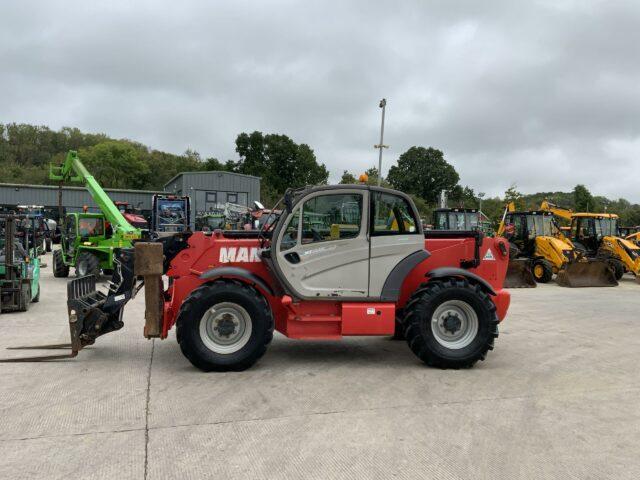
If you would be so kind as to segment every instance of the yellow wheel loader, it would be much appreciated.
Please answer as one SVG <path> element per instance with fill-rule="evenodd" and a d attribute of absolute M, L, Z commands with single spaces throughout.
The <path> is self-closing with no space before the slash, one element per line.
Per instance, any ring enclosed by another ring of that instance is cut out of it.
<path fill-rule="evenodd" d="M 597 286 L 616 286 L 617 282 L 606 263 L 588 260 L 578 253 L 571 241 L 564 236 L 555 222 L 552 213 L 545 211 L 515 211 L 514 204 L 508 204 L 498 233 L 509 240 L 511 247 L 511 259 L 509 269 L 511 276 L 508 281 L 516 286 L 529 286 L 527 268 L 531 270 L 531 275 L 536 283 L 548 283 L 557 274 L 556 281 L 559 285 L 574 287 Z"/>
<path fill-rule="evenodd" d="M 616 280 L 620 280 L 626 271 L 635 275 L 636 279 L 640 284 L 640 247 L 631 241 L 618 236 L 618 215 L 609 213 L 575 213 L 568 209 L 544 201 L 540 208 L 552 213 L 557 216 L 571 222 L 570 233 L 570 239 L 579 253 L 590 260 L 603 262 L 609 265 L 615 276 Z"/>

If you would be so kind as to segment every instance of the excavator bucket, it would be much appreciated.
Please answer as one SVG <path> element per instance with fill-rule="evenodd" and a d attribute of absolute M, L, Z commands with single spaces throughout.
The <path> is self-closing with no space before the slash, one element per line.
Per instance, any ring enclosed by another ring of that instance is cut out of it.
<path fill-rule="evenodd" d="M 83 348 L 94 343 L 96 338 L 107 333 L 117 330 L 123 327 L 122 316 L 124 305 L 134 296 L 135 277 L 133 272 L 134 258 L 133 248 L 120 250 L 114 259 L 115 269 L 106 294 L 96 289 L 96 278 L 92 275 L 71 280 L 67 285 L 67 300 L 70 335 L 70 343 L 14 347 L 8 349 L 13 350 L 34 350 L 69 349 L 69 353 L 61 354 L 1 359 L 0 362 L 32 362 L 56 360 L 75 357 Z"/>
<path fill-rule="evenodd" d="M 573 288 L 582 287 L 602 287 L 617 286 L 618 284 L 613 271 L 605 262 L 595 261 L 584 262 L 580 261 L 576 262 L 571 262 L 565 265 L 558 273 L 556 277 L 556 283 L 561 286 Z"/>
<path fill-rule="evenodd" d="M 527 259 L 510 259 L 505 280 L 503 284 L 504 288 L 535 288 L 537 285 L 531 269 L 531 262 Z"/>

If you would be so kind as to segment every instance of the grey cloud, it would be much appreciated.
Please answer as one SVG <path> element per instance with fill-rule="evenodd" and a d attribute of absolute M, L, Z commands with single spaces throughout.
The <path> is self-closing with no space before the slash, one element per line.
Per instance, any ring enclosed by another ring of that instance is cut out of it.
<path fill-rule="evenodd" d="M 299 142 L 309 143 L 336 180 L 345 167 L 357 173 L 375 164 L 379 119 L 378 100 L 385 95 L 389 99 L 385 160 L 387 167 L 411 145 L 431 145 L 443 149 L 465 182 L 477 190 L 497 195 L 515 182 L 522 191 L 569 189 L 579 182 L 587 184 L 594 193 L 640 201 L 636 180 L 640 177 L 639 77 L 640 5 L 636 2 L 525 1 L 397 2 L 107 2 L 15 2 L 4 6 L 0 21 L 0 81 L 0 120 L 47 124 L 55 128 L 68 125 L 141 141 L 158 148 L 180 153 L 188 147 L 221 159 L 235 158 L 233 139 L 238 132 L 256 130 L 286 133 Z"/>

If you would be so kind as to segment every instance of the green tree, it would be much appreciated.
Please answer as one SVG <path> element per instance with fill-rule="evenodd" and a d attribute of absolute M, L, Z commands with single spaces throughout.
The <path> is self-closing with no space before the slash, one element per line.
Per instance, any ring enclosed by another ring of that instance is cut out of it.
<path fill-rule="evenodd" d="M 391 167 L 387 178 L 391 185 L 396 189 L 419 196 L 429 203 L 435 204 L 442 190 L 451 191 L 458 184 L 459 176 L 454 167 L 445 160 L 442 151 L 431 147 L 427 148 L 414 146 L 400 156 L 396 165 Z"/>
<path fill-rule="evenodd" d="M 206 171 L 222 171 L 226 170 L 226 166 L 221 163 L 218 159 L 211 157 L 206 159 L 203 165 L 203 169 Z"/>
<path fill-rule="evenodd" d="M 353 174 L 346 170 L 344 170 L 341 179 L 339 183 L 342 184 L 356 184 L 359 182 Z"/>
<path fill-rule="evenodd" d="M 587 188 L 581 184 L 577 184 L 573 190 L 574 204 L 575 211 L 580 212 L 586 212 L 595 211 L 596 207 L 593 197 Z"/>
<path fill-rule="evenodd" d="M 237 162 L 228 164 L 233 171 L 262 177 L 263 181 L 262 188 L 264 192 L 271 192 L 276 195 L 280 195 L 288 188 L 294 188 L 307 185 L 326 184 L 329 173 L 324 164 L 318 164 L 313 150 L 307 144 L 297 144 L 286 135 L 270 134 L 265 135 L 261 132 L 254 132 L 250 134 L 244 133 L 239 134 L 236 140 L 236 150 L 240 157 Z"/>
<path fill-rule="evenodd" d="M 459 207 L 472 208 L 478 208 L 478 200 L 475 195 L 473 189 L 467 186 L 463 187 L 457 184 L 449 193 L 448 197 L 452 204 L 454 204 Z"/>
<path fill-rule="evenodd" d="M 143 189 L 147 186 L 147 180 L 151 172 L 148 164 L 142 157 L 141 152 L 129 143 L 113 140 L 100 143 L 91 147 L 80 149 L 79 155 L 87 168 L 103 187 Z"/>
<path fill-rule="evenodd" d="M 513 184 L 505 191 L 504 202 L 507 203 L 513 202 L 515 206 L 516 210 L 526 210 L 526 203 L 523 195 L 517 189 L 517 185 Z"/>

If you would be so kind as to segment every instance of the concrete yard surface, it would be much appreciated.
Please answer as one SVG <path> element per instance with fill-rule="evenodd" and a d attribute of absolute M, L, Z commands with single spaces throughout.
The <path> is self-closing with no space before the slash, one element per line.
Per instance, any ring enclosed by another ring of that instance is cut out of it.
<path fill-rule="evenodd" d="M 48 363 L 0 364 L 0 479 L 391 479 L 437 478 L 442 479 L 640 479 L 640 286 L 629 275 L 615 288 L 565 289 L 554 284 L 512 291 L 512 303 L 493 352 L 473 369 L 454 371 L 428 368 L 417 360 L 404 342 L 374 337 L 356 337 L 337 342 L 288 340 L 278 333 L 263 359 L 250 370 L 238 373 L 204 373 L 195 369 L 182 355 L 173 335 L 164 341 L 142 338 L 144 303 L 142 295 L 126 306 L 124 330 L 105 335 L 75 359 Z M 25 312 L 0 315 L 1 347 L 67 341 L 66 280 L 52 278 L 50 254 L 43 272 L 41 301 Z M 43 353 L 1 349 L 4 357 Z"/>

